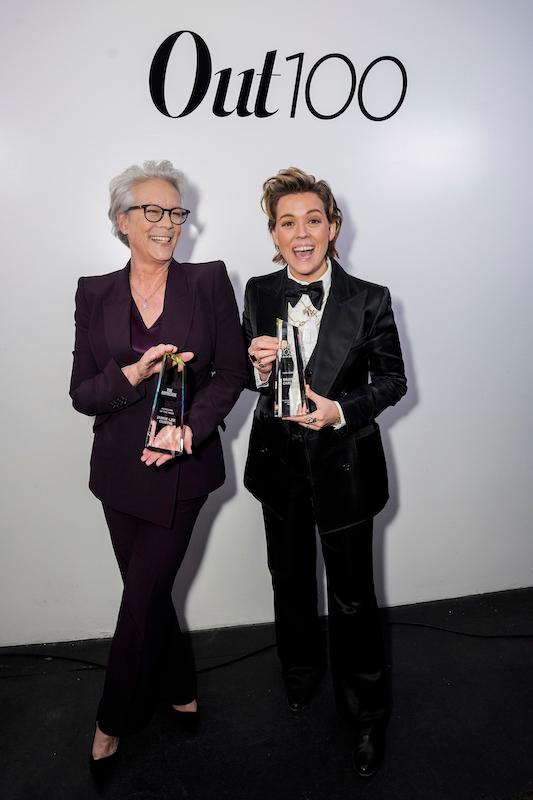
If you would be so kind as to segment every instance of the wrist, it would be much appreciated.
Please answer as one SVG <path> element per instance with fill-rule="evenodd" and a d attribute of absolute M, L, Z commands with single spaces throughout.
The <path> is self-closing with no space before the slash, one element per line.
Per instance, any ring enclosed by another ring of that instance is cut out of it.
<path fill-rule="evenodd" d="M 137 386 L 142 380 L 140 373 L 138 362 L 133 364 L 128 365 L 122 368 L 122 371 L 132 386 Z"/>
<path fill-rule="evenodd" d="M 342 408 L 338 401 L 334 401 L 336 408 L 337 416 L 335 420 L 331 425 L 337 430 L 345 426 L 346 422 Z"/>

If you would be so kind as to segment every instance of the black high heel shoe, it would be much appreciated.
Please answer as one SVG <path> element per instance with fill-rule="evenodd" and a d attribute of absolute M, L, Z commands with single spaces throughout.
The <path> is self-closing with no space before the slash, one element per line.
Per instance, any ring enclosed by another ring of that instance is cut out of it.
<path fill-rule="evenodd" d="M 104 757 L 95 759 L 92 754 L 92 750 L 89 759 L 89 766 L 91 774 L 95 782 L 101 782 L 108 778 L 117 763 L 118 755 L 119 738 L 117 736 L 117 745 L 115 751 L 109 755 Z M 96 731 L 102 731 L 96 722 Z"/>
<path fill-rule="evenodd" d="M 172 717 L 182 730 L 190 734 L 195 734 L 198 732 L 200 721 L 200 714 L 199 710 L 192 712 L 179 711 L 171 705 L 170 708 L 170 712 Z"/>
<path fill-rule="evenodd" d="M 118 760 L 118 749 L 109 756 L 97 759 L 94 759 L 91 753 L 89 760 L 89 766 L 91 774 L 96 783 L 100 783 L 106 780 L 111 774 Z"/>

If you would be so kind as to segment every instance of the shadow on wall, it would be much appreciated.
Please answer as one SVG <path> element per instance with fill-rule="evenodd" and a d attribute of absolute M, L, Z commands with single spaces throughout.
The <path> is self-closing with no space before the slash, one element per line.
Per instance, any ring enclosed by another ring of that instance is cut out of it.
<path fill-rule="evenodd" d="M 200 221 L 198 212 L 200 201 L 200 193 L 196 185 L 186 178 L 185 183 L 184 199 L 181 200 L 191 213 L 187 221 L 182 225 L 175 255 L 177 261 L 187 263 L 191 261 L 194 248 L 197 240 L 204 230 L 204 224 Z"/>
<path fill-rule="evenodd" d="M 187 553 L 178 573 L 173 593 L 173 597 L 180 624 L 185 631 L 188 627 L 186 620 L 186 607 L 188 595 L 203 560 L 209 536 L 214 523 L 223 506 L 236 495 L 242 483 L 242 475 L 236 473 L 235 462 L 233 454 L 233 442 L 242 430 L 256 399 L 252 392 L 244 390 L 226 421 L 227 426 L 225 432 L 221 432 L 226 470 L 226 480 L 221 488 L 210 494 L 198 518 Z"/>
<path fill-rule="evenodd" d="M 222 487 L 210 495 L 198 518 L 186 556 L 179 570 L 173 592 L 173 598 L 179 620 L 183 630 L 187 630 L 186 613 L 187 598 L 203 560 L 209 536 L 215 520 L 223 506 L 236 495 L 244 477 L 236 472 L 235 461 L 233 453 L 233 444 L 243 429 L 257 398 L 255 393 L 244 389 L 236 404 L 226 419 L 226 431 L 220 431 L 223 446 L 226 475 L 226 479 Z M 229 276 L 233 286 L 238 306 L 243 307 L 244 287 L 238 274 L 233 273 Z M 188 201 L 191 205 L 191 212 L 195 213 L 189 193 L 187 194 Z M 191 257 L 194 244 L 193 239 L 187 258 Z M 179 256 L 184 259 L 183 248 Z"/>
<path fill-rule="evenodd" d="M 375 518 L 374 531 L 374 575 L 377 598 L 380 605 L 387 605 L 385 566 L 385 539 L 388 527 L 394 518 L 400 506 L 400 482 L 391 441 L 390 431 L 394 424 L 401 418 L 408 415 L 418 403 L 418 392 L 411 347 L 406 324 L 403 304 L 393 299 L 393 308 L 400 339 L 405 367 L 408 389 L 407 393 L 396 406 L 387 409 L 378 419 L 387 464 L 390 500 L 382 512 Z"/>
<path fill-rule="evenodd" d="M 378 419 L 387 465 L 389 485 L 389 500 L 384 510 L 374 520 L 374 578 L 377 598 L 380 605 L 387 605 L 385 565 L 385 539 L 388 527 L 396 515 L 400 506 L 400 483 L 390 435 L 391 427 L 402 417 L 408 415 L 418 402 L 418 392 L 410 339 L 408 333 L 403 302 L 394 299 L 394 286 L 391 290 L 393 310 L 400 340 L 405 368 L 408 389 L 407 393 L 396 406 L 386 409 Z M 351 214 L 346 211 L 338 241 L 338 249 L 341 254 L 340 262 L 351 275 L 357 275 L 357 270 L 347 265 L 347 260 L 343 261 L 342 254 L 352 252 L 357 233 Z M 343 197 L 339 197 L 338 201 L 340 209 L 349 209 L 349 203 Z M 375 281 L 379 283 L 379 275 Z"/>
<path fill-rule="evenodd" d="M 336 243 L 337 249 L 339 253 L 339 259 L 341 264 L 347 272 L 353 273 L 346 264 L 348 263 L 347 259 L 343 259 L 343 255 L 351 252 L 356 238 L 357 230 L 353 222 L 352 216 L 347 211 L 349 204 L 343 196 L 337 196 L 337 202 L 338 206 L 343 212 L 343 220 L 340 234 Z"/>

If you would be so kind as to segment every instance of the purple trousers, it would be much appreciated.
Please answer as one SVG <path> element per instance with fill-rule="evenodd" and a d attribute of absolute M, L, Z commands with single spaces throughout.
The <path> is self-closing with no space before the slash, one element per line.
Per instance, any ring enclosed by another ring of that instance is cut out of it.
<path fill-rule="evenodd" d="M 97 718 L 100 729 L 108 735 L 119 736 L 137 731 L 147 723 L 157 703 L 161 701 L 177 705 L 186 704 L 196 698 L 196 678 L 192 652 L 180 629 L 172 599 L 172 589 L 177 572 L 185 555 L 195 522 L 206 496 L 177 502 L 172 528 L 166 528 L 117 511 L 104 504 L 104 511 L 123 582 L 123 592 L 117 623 L 110 650 L 103 693 L 98 709 Z"/>

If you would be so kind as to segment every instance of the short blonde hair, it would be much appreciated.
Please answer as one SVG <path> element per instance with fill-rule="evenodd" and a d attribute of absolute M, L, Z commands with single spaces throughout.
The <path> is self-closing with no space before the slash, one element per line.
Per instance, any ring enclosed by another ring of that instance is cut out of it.
<path fill-rule="evenodd" d="M 336 243 L 342 223 L 343 216 L 341 211 L 338 207 L 330 187 L 326 181 L 322 180 L 317 181 L 315 177 L 295 167 L 291 167 L 281 170 L 275 175 L 266 180 L 263 185 L 263 192 L 261 200 L 261 205 L 268 218 L 268 228 L 271 233 L 276 223 L 277 204 L 280 198 L 286 195 L 310 192 L 315 193 L 322 201 L 328 222 L 336 224 L 336 231 L 334 237 L 329 243 L 326 255 L 330 258 L 337 256 Z M 272 259 L 277 263 L 283 263 L 284 259 L 278 251 Z"/>

